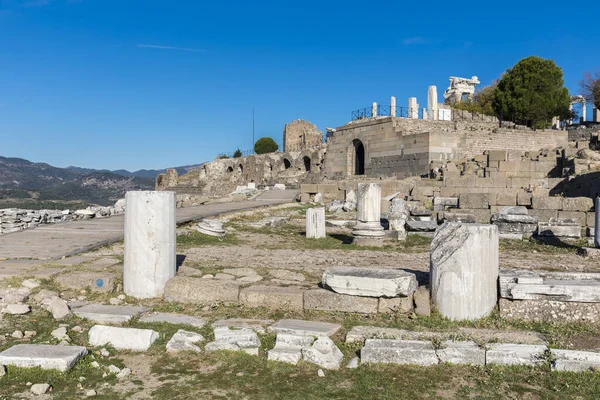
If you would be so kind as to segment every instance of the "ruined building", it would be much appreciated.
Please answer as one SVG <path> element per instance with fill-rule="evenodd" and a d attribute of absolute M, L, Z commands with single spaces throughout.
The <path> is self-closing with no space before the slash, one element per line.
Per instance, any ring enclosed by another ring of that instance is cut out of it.
<path fill-rule="evenodd" d="M 323 143 L 323 132 L 317 129 L 316 125 L 304 120 L 297 120 L 285 125 L 283 135 L 284 152 L 289 152 L 316 149 Z"/>

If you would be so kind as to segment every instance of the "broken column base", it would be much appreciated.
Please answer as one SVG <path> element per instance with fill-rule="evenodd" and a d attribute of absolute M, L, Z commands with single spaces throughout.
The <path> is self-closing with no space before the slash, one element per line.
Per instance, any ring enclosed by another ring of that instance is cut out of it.
<path fill-rule="evenodd" d="M 358 221 L 352 233 L 354 237 L 353 244 L 360 246 L 380 247 L 383 246 L 383 239 L 385 235 L 383 228 L 379 222 L 364 222 Z"/>

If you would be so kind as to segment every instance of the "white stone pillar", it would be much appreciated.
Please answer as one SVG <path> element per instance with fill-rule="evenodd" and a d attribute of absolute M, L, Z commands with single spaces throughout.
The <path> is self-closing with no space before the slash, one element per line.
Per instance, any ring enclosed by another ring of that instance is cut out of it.
<path fill-rule="evenodd" d="M 573 110 L 573 106 L 572 102 L 569 106 L 569 111 L 572 112 Z M 572 120 L 570 117 L 568 120 L 568 125 L 571 125 L 572 124 Z"/>
<path fill-rule="evenodd" d="M 593 109 L 593 113 L 592 118 L 594 122 L 600 122 L 600 110 L 598 108 L 594 107 Z"/>
<path fill-rule="evenodd" d="M 422 118 L 426 120 L 430 118 L 429 117 L 427 113 L 427 109 L 425 108 L 423 108 L 422 111 Z M 418 119 L 418 116 L 417 117 Z"/>
<path fill-rule="evenodd" d="M 306 238 L 312 238 L 317 239 L 326 237 L 325 218 L 325 208 L 311 208 L 306 210 Z"/>
<path fill-rule="evenodd" d="M 594 238 L 594 244 L 596 248 L 600 248 L 600 197 L 596 197 L 595 204 L 595 217 Z"/>
<path fill-rule="evenodd" d="M 372 104 L 372 117 L 377 117 L 377 104 L 378 103 L 374 102 Z"/>
<path fill-rule="evenodd" d="M 169 191 L 131 191 L 126 193 L 125 225 L 124 234 L 124 269 L 123 284 L 125 294 L 138 298 L 148 298 L 162 296 L 166 282 L 176 274 L 176 201 L 175 192 Z"/>
<path fill-rule="evenodd" d="M 582 101 L 582 122 L 585 122 L 586 120 L 586 116 L 587 112 L 586 100 Z"/>
<path fill-rule="evenodd" d="M 380 221 L 381 213 L 381 184 L 375 183 L 364 183 L 358 184 L 357 223 L 353 231 L 354 239 L 353 243 L 360 246 L 382 246 L 384 234 Z"/>
<path fill-rule="evenodd" d="M 434 120 L 438 120 L 438 102 L 437 87 L 434 85 L 428 87 L 428 105 L 427 107 L 431 115 L 429 117 Z"/>
<path fill-rule="evenodd" d="M 489 315 L 496 305 L 498 297 L 499 257 L 499 237 L 497 225 L 489 225 L 453 223 L 446 223 L 437 230 L 431 245 L 430 262 L 430 285 L 432 302 L 437 308 L 441 315 L 453 320 L 475 320 Z"/>
<path fill-rule="evenodd" d="M 393 96 L 391 96 L 390 101 L 390 116 L 392 117 L 396 117 L 396 98 Z"/>
<path fill-rule="evenodd" d="M 406 221 L 408 217 L 408 211 L 406 206 L 406 202 L 402 199 L 393 199 L 391 203 L 390 209 L 388 214 L 389 230 L 397 232 L 397 239 L 400 241 L 405 241 L 407 236 L 405 227 Z"/>
<path fill-rule="evenodd" d="M 410 97 L 408 100 L 408 118 L 414 119 L 418 119 L 419 106 L 417 102 L 417 98 L 415 97 Z"/>

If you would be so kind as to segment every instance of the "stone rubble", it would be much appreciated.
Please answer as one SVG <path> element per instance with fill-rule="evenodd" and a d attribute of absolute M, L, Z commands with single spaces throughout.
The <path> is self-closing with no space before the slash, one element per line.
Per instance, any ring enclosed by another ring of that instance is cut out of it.
<path fill-rule="evenodd" d="M 314 336 L 318 337 L 334 335 L 341 327 L 341 325 L 331 323 L 316 321 L 295 320 L 291 319 L 284 319 L 268 327 L 268 331 L 274 333 L 284 333 L 302 336 Z"/>
<path fill-rule="evenodd" d="M 214 330 L 215 341 L 209 343 L 205 346 L 205 350 L 208 352 L 219 350 L 243 351 L 251 355 L 258 355 L 258 351 L 261 344 L 260 340 L 255 332 L 250 329 L 244 328 L 237 330 L 233 330 L 227 327 L 216 327 Z"/>
<path fill-rule="evenodd" d="M 51 386 L 49 384 L 45 383 L 40 383 L 42 384 L 33 384 L 30 389 L 30 392 L 35 395 L 42 395 L 46 393 L 50 390 Z"/>
<path fill-rule="evenodd" d="M 267 359 L 270 361 L 279 361 L 289 363 L 295 365 L 299 362 L 302 357 L 302 350 L 311 346 L 315 340 L 313 336 L 303 336 L 279 333 L 276 338 L 276 343 L 273 349 L 267 351 Z"/>
<path fill-rule="evenodd" d="M 169 341 L 166 346 L 166 351 L 170 353 L 172 352 L 187 351 L 193 351 L 197 353 L 201 353 L 201 348 L 196 345 L 196 343 L 201 342 L 205 340 L 203 336 L 195 332 L 186 331 L 180 329 L 175 333 Z"/>
<path fill-rule="evenodd" d="M 31 312 L 31 308 L 29 305 L 25 304 L 7 304 L 1 309 L 0 310 L 0 314 L 22 315 Z"/>
<path fill-rule="evenodd" d="M 327 369 L 335 370 L 339 369 L 343 360 L 343 354 L 330 338 L 322 336 L 315 341 L 311 347 L 302 347 L 302 354 L 303 360 L 317 365 L 322 368 Z"/>

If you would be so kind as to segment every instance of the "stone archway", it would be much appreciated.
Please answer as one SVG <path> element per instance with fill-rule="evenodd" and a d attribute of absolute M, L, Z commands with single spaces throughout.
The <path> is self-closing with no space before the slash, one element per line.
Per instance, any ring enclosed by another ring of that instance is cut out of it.
<path fill-rule="evenodd" d="M 304 156 L 303 158 L 304 168 L 306 172 L 310 172 L 311 170 L 311 160 L 308 156 Z"/>
<path fill-rule="evenodd" d="M 283 163 L 282 165 L 283 169 L 281 170 L 286 170 L 290 168 L 291 166 L 291 162 L 286 158 L 283 159 Z"/>
<path fill-rule="evenodd" d="M 347 169 L 348 175 L 365 175 L 365 148 L 362 142 L 358 139 L 354 139 L 349 147 L 348 152 L 348 158 Z"/>

